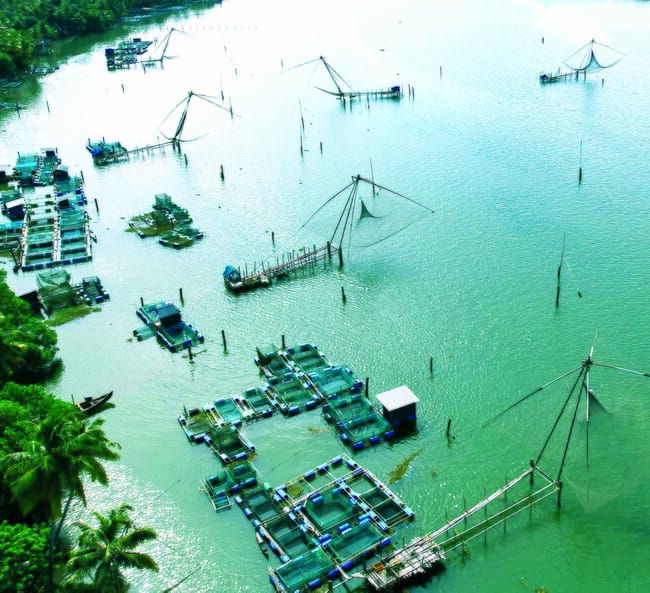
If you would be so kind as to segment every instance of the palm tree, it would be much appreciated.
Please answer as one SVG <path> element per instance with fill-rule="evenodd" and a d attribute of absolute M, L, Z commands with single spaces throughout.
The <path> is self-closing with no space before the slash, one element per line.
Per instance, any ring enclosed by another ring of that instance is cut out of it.
<path fill-rule="evenodd" d="M 101 460 L 115 460 L 120 457 L 115 450 L 120 446 L 108 440 L 102 428 L 103 419 L 98 418 L 90 422 L 75 415 L 64 416 L 53 414 L 46 417 L 37 424 L 33 439 L 27 443 L 23 451 L 8 454 L 3 460 L 3 468 L 14 497 L 24 514 L 33 513 L 46 519 L 50 525 L 50 538 L 49 561 L 50 568 L 49 589 L 53 587 L 54 549 L 72 499 L 78 498 L 86 505 L 83 477 L 107 486 L 108 478 Z"/>
<path fill-rule="evenodd" d="M 159 567 L 153 558 L 145 553 L 134 551 L 140 544 L 157 538 L 156 533 L 152 528 L 137 528 L 128 513 L 134 509 L 131 505 L 124 503 L 111 509 L 106 517 L 95 510 L 92 514 L 98 523 L 97 527 L 81 522 L 74 523 L 80 530 L 77 548 L 72 551 L 67 566 L 69 576 L 65 582 L 74 585 L 91 581 L 93 586 L 92 590 L 101 593 L 125 593 L 129 588 L 129 584 L 121 571 L 126 568 L 133 568 L 158 571 Z"/>

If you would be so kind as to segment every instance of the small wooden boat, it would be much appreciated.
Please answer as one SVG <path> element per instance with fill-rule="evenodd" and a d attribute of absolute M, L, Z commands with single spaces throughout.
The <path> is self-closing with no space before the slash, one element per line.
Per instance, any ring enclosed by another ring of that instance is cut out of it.
<path fill-rule="evenodd" d="M 104 394 L 96 397 L 90 396 L 86 396 L 83 400 L 78 402 L 74 402 L 78 409 L 88 415 L 90 415 L 94 413 L 109 400 L 113 396 L 113 391 Z"/>

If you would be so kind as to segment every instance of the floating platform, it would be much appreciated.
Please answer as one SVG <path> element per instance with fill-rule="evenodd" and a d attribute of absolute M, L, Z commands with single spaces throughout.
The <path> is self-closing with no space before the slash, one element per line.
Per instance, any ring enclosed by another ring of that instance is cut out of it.
<path fill-rule="evenodd" d="M 133 333 L 139 341 L 153 334 L 170 351 L 175 352 L 204 342 L 204 336 L 190 324 L 185 323 L 181 318 L 181 312 L 175 305 L 162 301 L 143 305 L 135 311 L 139 318 L 146 324 L 144 329 L 136 329 Z"/>
<path fill-rule="evenodd" d="M 165 193 L 156 194 L 154 204 L 150 212 L 132 217 L 128 222 L 129 229 L 137 233 L 140 238 L 160 236 L 159 243 L 164 246 L 180 249 L 191 246 L 194 242 L 203 238 L 203 233 L 197 229 L 191 227 L 192 219 L 186 209 L 180 207 L 172 201 L 171 196 Z"/>
<path fill-rule="evenodd" d="M 110 299 L 110 295 L 104 288 L 98 276 L 90 276 L 88 277 L 84 277 L 81 282 L 75 284 L 74 287 L 80 301 L 84 302 L 88 305 L 102 303 Z"/>
<path fill-rule="evenodd" d="M 118 141 L 107 142 L 103 137 L 101 140 L 95 141 L 87 140 L 86 148 L 91 155 L 95 165 L 104 165 L 123 160 L 129 159 L 129 151 Z"/>
<path fill-rule="evenodd" d="M 280 377 L 273 377 L 269 379 L 265 387 L 269 397 L 279 408 L 282 413 L 286 415 L 294 415 L 298 413 L 302 410 L 310 410 L 316 408 L 321 401 L 321 397 L 314 389 L 308 377 L 301 373 L 297 373 L 289 371 Z"/>
<path fill-rule="evenodd" d="M 258 472 L 248 460 L 232 466 L 206 477 L 202 484 L 208 496 L 215 511 L 223 510 L 232 506 L 231 497 L 235 495 L 242 490 L 255 487 L 258 483 Z"/>
<path fill-rule="evenodd" d="M 80 179 L 70 176 L 66 168 L 58 166 L 53 175 L 54 192 L 36 188 L 32 191 L 23 193 L 25 216 L 21 241 L 21 250 L 16 267 L 25 271 L 40 270 L 57 266 L 86 262 L 92 260 L 91 233 L 88 214 L 85 207 L 87 200 Z"/>
<path fill-rule="evenodd" d="M 414 519 L 414 512 L 370 472 L 350 458 L 339 456 L 274 489 L 270 504 L 266 500 L 263 506 L 267 511 L 266 519 L 252 509 L 247 494 L 242 494 L 240 505 L 258 533 L 282 562 L 281 566 L 271 570 L 271 582 L 277 591 L 307 591 L 345 577 L 346 571 L 361 570 L 368 563 L 377 563 L 392 546 L 391 534 L 401 523 Z"/>

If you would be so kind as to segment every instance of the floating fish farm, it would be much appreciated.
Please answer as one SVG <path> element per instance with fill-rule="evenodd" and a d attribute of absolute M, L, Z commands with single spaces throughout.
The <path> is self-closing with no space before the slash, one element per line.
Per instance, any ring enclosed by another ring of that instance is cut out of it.
<path fill-rule="evenodd" d="M 161 301 L 143 305 L 135 311 L 139 318 L 145 323 L 145 327 L 134 330 L 133 334 L 139 341 L 155 335 L 159 342 L 173 352 L 192 347 L 204 342 L 204 337 L 190 324 L 185 323 L 182 319 L 180 310 L 174 305 L 170 303 Z"/>

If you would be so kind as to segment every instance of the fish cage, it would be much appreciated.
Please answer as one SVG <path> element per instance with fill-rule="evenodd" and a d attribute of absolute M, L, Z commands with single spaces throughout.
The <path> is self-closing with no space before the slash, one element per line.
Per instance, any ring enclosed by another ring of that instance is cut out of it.
<path fill-rule="evenodd" d="M 273 404 L 264 390 L 258 387 L 247 389 L 242 394 L 241 400 L 252 409 L 254 418 L 265 417 L 271 416 L 273 413 Z"/>
<path fill-rule="evenodd" d="M 267 385 L 267 389 L 271 398 L 277 402 L 280 409 L 285 415 L 293 415 L 299 413 L 302 409 L 309 410 L 314 408 L 318 405 L 320 398 L 305 375 L 295 373 L 290 371 L 285 373 L 282 377 L 273 377 L 268 380 Z"/>
<path fill-rule="evenodd" d="M 281 377 L 294 370 L 287 360 L 275 346 L 272 345 L 267 347 L 259 347 L 256 349 L 257 355 L 254 359 L 255 364 L 257 364 L 263 374 L 269 379 Z"/>
<path fill-rule="evenodd" d="M 349 367 L 336 366 L 325 368 L 320 371 L 311 373 L 309 376 L 318 392 L 326 398 L 339 394 L 352 393 L 359 393 L 363 387 L 363 382 L 357 379 Z"/>
<path fill-rule="evenodd" d="M 255 446 L 235 427 L 231 425 L 225 425 L 219 428 L 211 427 L 206 437 L 206 442 L 214 451 L 224 464 L 228 464 L 246 459 L 251 452 L 255 450 Z"/>
<path fill-rule="evenodd" d="M 356 449 L 362 448 L 367 444 L 373 445 L 379 443 L 382 439 L 390 439 L 394 434 L 393 429 L 386 419 L 380 414 L 369 400 L 357 392 L 356 394 L 344 396 L 331 396 L 327 403 L 323 405 L 322 413 L 326 421 L 333 424 L 342 442 Z"/>
<path fill-rule="evenodd" d="M 308 375 L 314 372 L 323 370 L 331 366 L 322 352 L 313 344 L 302 344 L 296 347 L 290 347 L 285 350 L 285 355 L 289 362 L 302 372 Z"/>
<path fill-rule="evenodd" d="M 333 561 L 321 548 L 316 548 L 291 560 L 275 569 L 274 574 L 287 591 L 295 591 L 303 589 L 306 585 L 310 589 L 315 589 L 325 582 L 329 574 L 333 572 L 338 573 Z"/>

